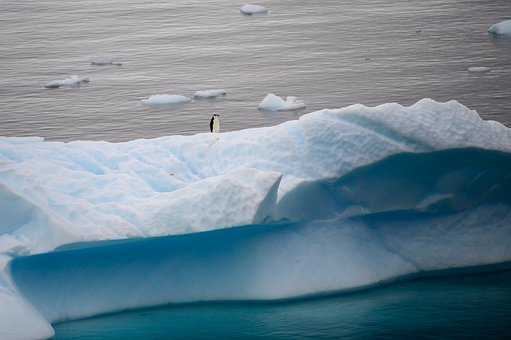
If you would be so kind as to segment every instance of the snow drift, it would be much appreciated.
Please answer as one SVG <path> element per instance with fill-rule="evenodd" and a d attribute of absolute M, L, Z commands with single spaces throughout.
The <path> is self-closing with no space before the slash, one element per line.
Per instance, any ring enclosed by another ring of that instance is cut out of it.
<path fill-rule="evenodd" d="M 357 104 L 343 109 L 317 111 L 277 126 L 218 134 L 166 137 L 122 143 L 90 142 L 46 142 L 36 138 L 0 138 L 0 213 L 5 216 L 0 227 L 0 251 L 9 263 L 2 272 L 6 280 L 0 282 L 0 311 L 6 303 L 19 310 L 32 310 L 20 320 L 20 316 L 1 311 L 0 325 L 13 325 L 22 334 L 48 334 L 49 325 L 41 324 L 126 309 L 173 302 L 278 299 L 356 289 L 403 277 L 434 271 L 500 264 L 511 261 L 511 130 L 496 122 L 482 120 L 477 113 L 454 101 L 445 103 L 423 100 L 407 108 L 393 103 L 370 108 Z M 77 242 L 87 242 L 80 245 L 51 250 Z M 5 336 L 17 338 L 16 330 Z M 100 240 L 121 240 L 91 243 Z"/>

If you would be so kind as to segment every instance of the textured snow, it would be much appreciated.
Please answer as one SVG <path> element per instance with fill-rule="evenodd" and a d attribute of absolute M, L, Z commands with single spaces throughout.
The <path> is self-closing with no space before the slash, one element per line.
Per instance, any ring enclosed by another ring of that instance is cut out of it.
<path fill-rule="evenodd" d="M 66 143 L 45 141 L 40 138 L 0 138 L 0 255 L 6 264 L 10 258 L 19 258 L 20 267 L 13 266 L 16 287 L 10 284 L 11 274 L 3 267 L 0 280 L 0 326 L 13 334 L 49 336 L 52 331 L 30 304 L 51 321 L 162 303 L 224 299 L 272 299 L 363 287 L 405 275 L 433 270 L 499 263 L 511 259 L 508 243 L 511 237 L 509 197 L 501 192 L 509 189 L 509 153 L 511 149 L 511 130 L 496 122 L 482 120 L 477 113 L 453 100 L 443 104 L 425 98 L 408 108 L 394 103 L 371 107 L 353 105 L 342 109 L 317 111 L 276 126 L 223 133 L 143 139 L 122 143 L 79 141 Z M 381 160 L 406 153 L 415 155 L 459 148 L 477 148 L 494 163 L 478 162 L 461 169 L 443 167 L 432 183 L 416 183 L 400 163 L 393 171 L 363 170 Z M 144 252 L 117 247 L 110 257 L 83 251 L 70 256 L 42 254 L 44 264 L 22 270 L 23 261 L 39 261 L 37 256 L 18 257 L 48 252 L 60 246 L 76 242 L 173 235 L 184 234 L 193 240 L 176 248 L 165 245 L 159 253 L 151 244 Z M 369 213 L 392 212 L 415 208 L 419 212 L 449 207 L 448 214 L 389 219 L 371 219 Z M 488 194 L 490 205 L 470 198 L 471 192 Z M 466 182 L 472 190 L 464 196 L 455 191 Z M 88 256 L 101 258 L 102 266 L 94 265 Z M 57 256 L 57 262 L 44 260 L 47 256 Z M 211 233 L 226 233 L 215 239 Z"/>
<path fill-rule="evenodd" d="M 87 77 L 81 77 L 74 75 L 70 77 L 65 79 L 51 81 L 46 84 L 45 87 L 50 89 L 62 87 L 76 87 L 81 85 L 82 84 L 91 82 L 89 81 L 91 80 Z"/>
<path fill-rule="evenodd" d="M 489 32 L 496 35 L 511 35 L 511 20 L 506 20 L 501 22 L 500 22 L 491 26 L 488 30 L 488 32 Z"/>
<path fill-rule="evenodd" d="M 240 8 L 240 12 L 243 14 L 247 15 L 260 14 L 266 14 L 268 11 L 264 6 L 252 4 L 245 4 Z"/>
<path fill-rule="evenodd" d="M 482 73 L 489 72 L 491 69 L 488 67 L 470 67 L 467 69 L 469 72 L 478 73 Z"/>
<path fill-rule="evenodd" d="M 164 105 L 168 105 L 181 104 L 189 102 L 191 99 L 185 96 L 180 95 L 158 94 L 157 95 L 153 95 L 146 99 L 143 99 L 142 102 L 149 105 L 153 106 Z"/>
<path fill-rule="evenodd" d="M 226 95 L 226 91 L 223 89 L 212 89 L 210 90 L 202 90 L 195 92 L 194 97 L 195 98 L 213 98 Z"/>
<path fill-rule="evenodd" d="M 290 96 L 286 97 L 286 100 L 274 94 L 271 93 L 266 95 L 266 96 L 259 105 L 259 109 L 263 110 L 274 111 L 287 111 L 296 110 L 300 109 L 305 108 L 305 103 L 297 98 L 298 97 Z"/>
<path fill-rule="evenodd" d="M 135 221 L 138 226 L 150 226 L 145 233 L 151 235 L 183 234 L 235 226 L 262 223 L 272 215 L 272 209 L 276 204 L 278 186 L 282 175 L 276 172 L 264 172 L 249 168 L 236 170 L 227 174 L 207 178 L 172 192 L 163 194 L 158 197 L 141 202 L 139 206 L 133 207 L 133 214 L 136 215 L 137 211 L 152 211 L 152 213 L 139 216 L 140 220 Z"/>

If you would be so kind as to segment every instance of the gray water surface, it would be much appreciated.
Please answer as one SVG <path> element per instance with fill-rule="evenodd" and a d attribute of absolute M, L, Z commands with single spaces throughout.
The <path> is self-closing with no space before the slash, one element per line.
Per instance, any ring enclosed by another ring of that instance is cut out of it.
<path fill-rule="evenodd" d="M 222 114 L 222 129 L 226 131 L 277 124 L 317 109 L 342 107 L 354 103 L 374 105 L 390 101 L 409 105 L 425 96 L 441 101 L 455 99 L 476 110 L 485 118 L 511 125 L 510 100 L 511 76 L 511 40 L 492 38 L 486 31 L 491 24 L 511 17 L 511 0 L 383 0 L 259 1 L 271 11 L 266 16 L 244 16 L 239 13 L 240 2 L 227 0 L 204 1 L 104 0 L 1 0 L 0 7 L 0 136 L 40 136 L 53 140 L 97 140 L 120 141 L 174 134 L 192 134 L 208 130 L 209 116 L 214 110 Z M 192 102 L 178 107 L 152 108 L 143 105 L 140 100 L 154 94 L 165 93 L 191 96 L 195 90 L 224 87 L 229 94 L 222 99 Z M 272 113 L 257 111 L 257 105 L 268 92 L 301 97 L 308 105 L 304 111 Z M 74 75 L 90 76 L 91 83 L 79 88 L 47 90 L 44 83 Z M 97 57 L 115 58 L 124 65 L 97 67 L 89 63 Z M 467 72 L 469 66 L 487 66 L 492 68 L 490 73 L 474 74 Z"/>

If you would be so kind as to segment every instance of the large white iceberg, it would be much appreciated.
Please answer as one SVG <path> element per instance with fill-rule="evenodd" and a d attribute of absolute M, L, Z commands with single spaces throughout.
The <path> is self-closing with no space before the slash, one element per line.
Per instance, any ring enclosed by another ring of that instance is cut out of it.
<path fill-rule="evenodd" d="M 290 96 L 286 97 L 286 100 L 272 93 L 266 95 L 259 105 L 259 109 L 263 110 L 274 111 L 290 111 L 305 108 L 305 103 L 297 98 L 298 97 Z"/>
<path fill-rule="evenodd" d="M 192 100 L 188 97 L 180 95 L 158 94 L 157 95 L 153 95 L 146 99 L 142 99 L 142 102 L 149 105 L 153 106 L 166 105 L 170 105 L 181 104 L 186 103 L 191 101 Z"/>
<path fill-rule="evenodd" d="M 427 98 L 407 108 L 394 103 L 373 107 L 356 105 L 336 110 L 320 110 L 276 126 L 214 134 L 206 133 L 193 136 L 173 136 L 118 143 L 78 141 L 66 143 L 45 141 L 38 138 L 0 138 L 0 255 L 7 265 L 0 272 L 0 326 L 9 325 L 3 338 L 38 338 L 52 333 L 49 323 L 131 308 L 175 302 L 285 298 L 362 288 L 401 277 L 436 270 L 498 264 L 511 261 L 511 197 L 511 130 L 497 122 L 482 120 L 477 113 L 455 101 L 440 104 Z M 53 250 L 72 243 L 104 240 L 125 240 L 110 244 Z"/>
<path fill-rule="evenodd" d="M 60 80 L 56 80 L 48 82 L 45 86 L 45 88 L 54 89 L 54 88 L 67 87 L 77 87 L 85 83 L 89 83 L 90 79 L 87 77 L 80 77 L 75 75 L 71 76 L 71 77 Z"/>
<path fill-rule="evenodd" d="M 489 32 L 496 35 L 511 35 L 511 20 L 506 20 L 501 22 L 500 22 L 491 26 L 488 30 L 488 32 Z"/>
<path fill-rule="evenodd" d="M 440 103 L 429 100 L 423 100 L 407 108 L 396 104 L 387 104 L 376 107 L 357 105 L 338 110 L 323 110 L 301 116 L 299 120 L 289 121 L 274 127 L 242 130 L 217 135 L 206 133 L 189 136 L 173 136 L 119 143 L 78 141 L 66 143 L 44 141 L 40 139 L 0 138 L 0 211 L 3 217 L 0 238 L 0 253 L 21 254 L 44 252 L 70 242 L 173 234 L 174 220 L 167 225 L 167 229 L 157 231 L 145 222 L 165 205 L 187 197 L 201 197 L 202 202 L 209 200 L 204 195 L 211 194 L 211 200 L 218 205 L 233 192 L 253 191 L 261 200 L 275 190 L 274 185 L 282 177 L 277 192 L 279 201 L 283 201 L 287 194 L 310 183 L 341 177 L 356 169 L 395 154 L 406 152 L 428 152 L 445 149 L 475 147 L 509 152 L 511 148 L 511 130 L 496 122 L 482 120 L 477 113 L 456 102 Z M 256 206 L 230 213 L 232 221 L 229 225 L 249 223 Z M 293 219 L 292 214 L 304 213 L 296 211 L 279 218 Z M 198 187 L 206 192 L 198 196 Z M 238 203 L 240 207 L 255 201 Z M 239 171 L 252 171 L 251 176 Z M 148 210 L 148 204 L 158 208 Z M 196 228 L 208 227 L 209 222 Z M 165 224 L 165 218 L 156 224 Z"/>

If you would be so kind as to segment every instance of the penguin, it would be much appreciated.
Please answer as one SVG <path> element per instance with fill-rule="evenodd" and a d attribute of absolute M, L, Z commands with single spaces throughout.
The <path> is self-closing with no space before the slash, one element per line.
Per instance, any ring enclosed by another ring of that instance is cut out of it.
<path fill-rule="evenodd" d="M 220 121 L 219 114 L 214 113 L 210 121 L 210 131 L 213 133 L 219 133 L 220 131 Z"/>

